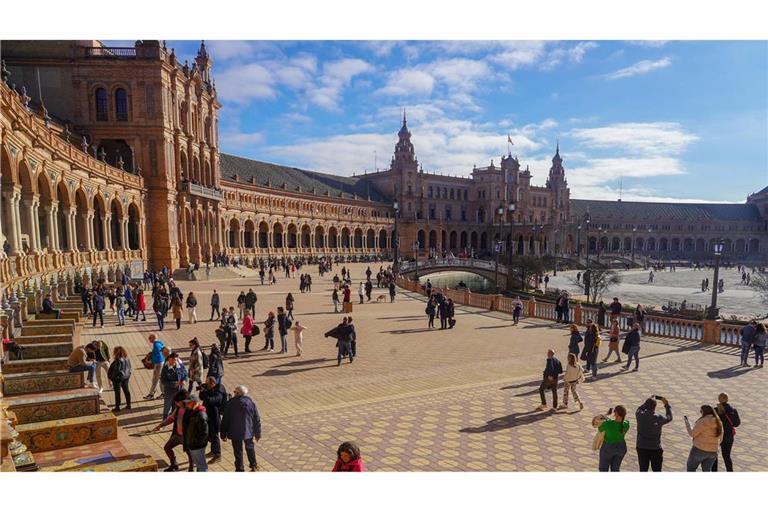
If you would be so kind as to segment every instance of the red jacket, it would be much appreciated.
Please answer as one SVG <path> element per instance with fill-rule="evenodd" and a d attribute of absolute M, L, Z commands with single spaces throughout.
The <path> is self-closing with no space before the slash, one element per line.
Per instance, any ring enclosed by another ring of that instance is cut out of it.
<path fill-rule="evenodd" d="M 253 330 L 253 319 L 249 316 L 244 316 L 243 323 L 241 329 L 241 334 L 244 336 L 252 336 Z"/>
<path fill-rule="evenodd" d="M 363 461 L 361 458 L 352 460 L 348 463 L 344 463 L 339 457 L 336 462 L 332 470 L 334 472 L 362 472 L 366 471 L 366 469 Z"/>
<path fill-rule="evenodd" d="M 143 293 L 139 293 L 137 297 L 137 310 L 140 311 L 145 311 L 146 307 L 145 299 Z"/>

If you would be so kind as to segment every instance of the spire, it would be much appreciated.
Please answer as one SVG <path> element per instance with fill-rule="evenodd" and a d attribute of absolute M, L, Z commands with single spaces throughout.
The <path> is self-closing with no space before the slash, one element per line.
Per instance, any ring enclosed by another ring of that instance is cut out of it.
<path fill-rule="evenodd" d="M 559 138 L 557 138 L 556 155 L 559 156 Z"/>
<path fill-rule="evenodd" d="M 201 44 L 199 49 L 198 52 L 198 57 L 205 58 L 209 57 L 208 56 L 204 41 L 205 40 L 201 40 Z"/>

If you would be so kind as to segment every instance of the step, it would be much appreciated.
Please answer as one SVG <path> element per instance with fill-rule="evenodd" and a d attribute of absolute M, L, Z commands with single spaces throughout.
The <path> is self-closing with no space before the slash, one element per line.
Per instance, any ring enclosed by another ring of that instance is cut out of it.
<path fill-rule="evenodd" d="M 153 457 L 142 454 L 130 454 L 128 447 L 119 439 L 61 449 L 34 454 L 41 471 L 50 472 L 65 472 L 69 471 L 84 472 L 128 472 L 157 471 L 157 464 Z"/>
<path fill-rule="evenodd" d="M 55 371 L 23 373 L 4 375 L 3 392 L 5 396 L 39 393 L 49 391 L 78 389 L 83 388 L 85 381 L 85 372 L 70 372 L 67 370 L 53 370 Z"/>
<path fill-rule="evenodd" d="M 26 359 L 10 361 L 3 367 L 3 373 L 7 375 L 11 374 L 35 372 L 54 370 L 68 369 L 67 361 L 69 357 L 38 358 L 24 357 Z"/>
<path fill-rule="evenodd" d="M 66 334 L 73 335 L 75 330 L 74 323 L 68 324 L 40 325 L 27 323 L 22 327 L 21 334 L 23 336 L 38 336 L 52 334 Z"/>
<path fill-rule="evenodd" d="M 29 451 L 34 453 L 66 448 L 105 441 L 117 440 L 117 417 L 110 412 L 91 415 L 24 424 L 16 427 L 18 434 L 18 440 L 26 445 Z"/>
<path fill-rule="evenodd" d="M 4 402 L 10 411 L 15 413 L 19 424 L 47 421 L 72 417 L 92 415 L 100 413 L 100 395 L 96 389 L 88 387 L 68 390 L 46 392 L 4 397 Z"/>
<path fill-rule="evenodd" d="M 27 344 L 23 345 L 23 356 L 24 360 L 31 360 L 43 358 L 53 358 L 68 357 L 72 351 L 74 347 L 73 343 L 70 340 L 69 342 L 45 343 Z"/>
<path fill-rule="evenodd" d="M 28 346 L 33 344 L 54 343 L 63 343 L 67 342 L 72 343 L 72 334 L 47 334 L 49 335 L 19 336 L 15 337 L 14 339 L 19 345 Z"/>
<path fill-rule="evenodd" d="M 60 315 L 60 319 L 67 320 L 72 320 L 78 323 L 84 322 L 84 318 L 79 310 L 68 310 L 62 308 Z M 56 313 L 35 313 L 35 320 L 56 320 Z"/>

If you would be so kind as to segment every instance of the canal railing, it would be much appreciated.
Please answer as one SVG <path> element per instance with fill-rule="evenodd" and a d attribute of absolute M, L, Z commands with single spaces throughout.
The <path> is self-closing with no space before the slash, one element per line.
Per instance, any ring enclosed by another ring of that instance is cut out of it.
<path fill-rule="evenodd" d="M 647 311 L 640 330 L 646 335 L 706 343 L 736 346 L 740 344 L 740 335 L 743 325 L 715 320 L 701 320 L 665 315 L 659 315 Z M 457 304 L 513 314 L 515 299 L 497 294 L 487 294 L 473 293 L 468 289 L 456 289 L 432 287 L 432 293 L 440 292 Z M 530 297 L 522 298 L 522 316 L 527 317 L 555 321 L 557 316 L 554 303 Z M 577 303 L 569 307 L 569 321 L 582 327 L 589 320 L 597 324 L 598 314 L 597 308 Z M 425 288 L 421 283 L 399 276 L 396 281 L 400 287 L 410 291 L 425 295 Z M 635 320 L 633 312 L 626 312 L 616 317 L 621 331 L 625 332 L 630 330 Z M 606 311 L 606 321 L 609 321 L 610 313 Z"/>

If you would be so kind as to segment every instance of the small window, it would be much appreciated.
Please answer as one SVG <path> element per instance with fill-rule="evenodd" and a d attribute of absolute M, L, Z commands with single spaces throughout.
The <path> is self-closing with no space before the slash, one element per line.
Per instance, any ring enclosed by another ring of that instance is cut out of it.
<path fill-rule="evenodd" d="M 96 121 L 108 121 L 108 106 L 107 93 L 104 88 L 99 88 L 95 90 L 96 114 Z"/>
<path fill-rule="evenodd" d="M 128 100 L 126 91 L 122 88 L 120 88 L 115 91 L 115 99 L 116 119 L 119 121 L 128 121 Z"/>

